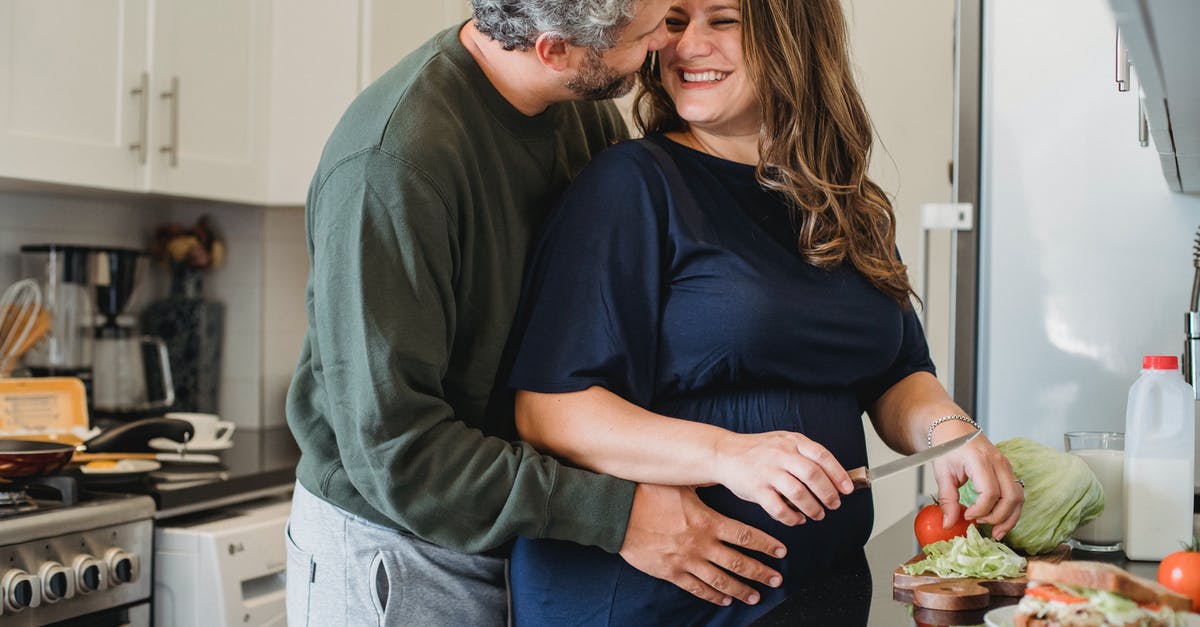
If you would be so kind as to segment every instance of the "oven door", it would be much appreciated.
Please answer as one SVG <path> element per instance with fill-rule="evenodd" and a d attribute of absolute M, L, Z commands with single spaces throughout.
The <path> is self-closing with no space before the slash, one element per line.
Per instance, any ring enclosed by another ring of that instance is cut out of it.
<path fill-rule="evenodd" d="M 108 609 L 96 612 L 55 623 L 56 627 L 66 626 L 77 627 L 150 627 L 151 623 L 151 607 L 148 601 L 133 605 L 119 608 Z M 36 625 L 40 623 L 32 622 L 28 625 Z"/>

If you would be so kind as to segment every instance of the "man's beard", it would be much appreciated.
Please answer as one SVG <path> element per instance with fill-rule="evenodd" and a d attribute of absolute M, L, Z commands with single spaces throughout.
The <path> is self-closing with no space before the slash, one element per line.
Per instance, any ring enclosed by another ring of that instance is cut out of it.
<path fill-rule="evenodd" d="M 585 100 L 601 100 L 615 98 L 623 96 L 631 91 L 635 84 L 636 74 L 620 75 L 605 63 L 600 53 L 593 49 L 588 51 L 587 57 L 577 76 L 567 83 L 567 87 L 578 97 Z"/>

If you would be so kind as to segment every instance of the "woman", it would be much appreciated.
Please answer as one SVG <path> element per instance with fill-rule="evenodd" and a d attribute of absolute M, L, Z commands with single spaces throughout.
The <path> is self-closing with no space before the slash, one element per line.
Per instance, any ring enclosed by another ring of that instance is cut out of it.
<path fill-rule="evenodd" d="M 906 454 L 976 430 L 936 381 L 921 327 L 909 300 L 913 293 L 895 248 L 894 214 L 881 189 L 866 177 L 871 138 L 870 123 L 851 77 L 843 18 L 836 0 L 677 0 L 666 17 L 672 41 L 644 66 L 637 121 L 648 137 L 607 149 L 579 175 L 548 224 L 530 266 L 517 330 L 522 334 L 510 382 L 517 394 L 517 425 L 523 439 L 574 464 L 642 483 L 694 486 L 709 506 L 783 540 L 789 551 L 783 559 L 762 558 L 784 575 L 782 587 L 762 590 L 758 605 L 707 603 L 625 565 L 618 556 L 566 542 L 520 539 L 512 557 L 513 610 L 516 624 L 745 624 L 785 597 L 791 585 L 860 555 L 873 523 L 869 492 L 853 492 L 845 469 L 867 463 L 861 413 L 867 410 L 879 435 L 893 448 Z M 948 524 L 960 516 L 956 488 L 969 477 L 988 496 L 965 511 L 967 518 L 994 524 L 998 538 L 1015 525 L 1024 497 L 1006 459 L 981 436 L 934 465 Z M 728 578 L 715 566 L 696 585 L 728 590 Z"/>

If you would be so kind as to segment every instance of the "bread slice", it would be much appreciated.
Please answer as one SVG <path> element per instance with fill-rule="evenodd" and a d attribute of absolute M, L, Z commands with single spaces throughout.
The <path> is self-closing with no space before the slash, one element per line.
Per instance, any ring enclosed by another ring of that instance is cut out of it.
<path fill-rule="evenodd" d="M 1032 582 L 1053 583 L 1084 587 L 1114 592 L 1140 603 L 1158 604 L 1179 611 L 1188 611 L 1192 605 L 1189 597 L 1168 589 L 1157 582 L 1134 575 L 1112 564 L 1099 562 L 1083 561 L 1066 561 L 1059 563 L 1052 563 L 1031 559 L 1027 565 L 1027 578 Z"/>

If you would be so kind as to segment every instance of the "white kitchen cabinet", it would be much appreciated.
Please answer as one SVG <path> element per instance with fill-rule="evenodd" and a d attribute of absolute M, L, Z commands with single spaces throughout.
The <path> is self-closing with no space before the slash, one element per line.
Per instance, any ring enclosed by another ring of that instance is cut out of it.
<path fill-rule="evenodd" d="M 1148 130 L 1158 154 L 1160 165 L 1169 188 L 1177 192 L 1200 193 L 1200 78 L 1195 70 L 1195 61 L 1200 55 L 1200 43 L 1194 35 L 1195 27 L 1200 19 L 1200 4 L 1192 0 L 1173 0 L 1150 2 L 1143 0 L 1108 0 L 1137 72 Z"/>
<path fill-rule="evenodd" d="M 138 95 L 130 91 L 141 86 L 143 73 L 148 70 L 148 0 L 0 0 L 0 176 L 29 180 L 68 183 L 80 186 L 134 190 L 144 187 L 144 174 L 129 146 L 139 136 Z"/>
<path fill-rule="evenodd" d="M 405 56 L 434 34 L 453 24 L 464 22 L 470 17 L 471 6 L 469 0 L 427 0 L 414 7 L 412 0 L 361 0 L 364 19 L 360 42 L 361 48 L 360 87 L 365 87 Z"/>
<path fill-rule="evenodd" d="M 0 177 L 115 190 L 260 203 L 272 202 L 266 193 L 271 44 L 271 1 L 261 0 L 0 0 L 0 75 L 0 152 Z M 282 200 L 302 203 L 303 192 Z"/>
<path fill-rule="evenodd" d="M 360 89 L 440 29 L 470 17 L 467 0 L 431 0 L 416 6 L 407 0 L 0 0 L 0 184 L 31 182 L 236 202 L 251 205 L 302 205 L 325 140 L 347 106 Z"/>
<path fill-rule="evenodd" d="M 153 61 L 150 72 L 151 91 L 145 104 L 149 109 L 149 190 L 173 195 L 264 201 L 266 117 L 269 96 L 271 4 L 266 0 L 154 0 Z"/>

